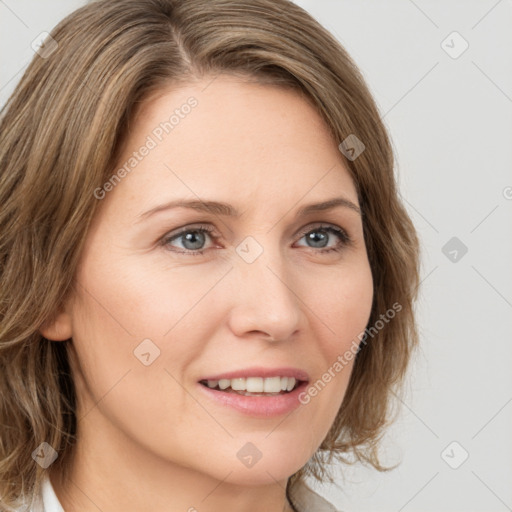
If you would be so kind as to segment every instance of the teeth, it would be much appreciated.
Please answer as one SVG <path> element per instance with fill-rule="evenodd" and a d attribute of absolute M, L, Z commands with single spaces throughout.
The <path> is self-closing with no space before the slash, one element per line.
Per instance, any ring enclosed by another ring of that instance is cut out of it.
<path fill-rule="evenodd" d="M 221 390 L 223 390 L 229 387 L 231 383 L 232 382 L 228 379 L 220 379 L 218 383 L 219 386 Z"/>
<path fill-rule="evenodd" d="M 246 379 L 244 378 L 238 378 L 236 379 L 232 379 L 231 382 L 231 388 L 234 390 L 246 390 Z"/>
<path fill-rule="evenodd" d="M 264 379 L 260 377 L 250 377 L 246 379 L 246 391 L 253 393 L 262 392 L 263 392 L 264 388 Z"/>
<path fill-rule="evenodd" d="M 225 379 L 215 380 L 209 380 L 205 382 L 209 388 L 215 388 L 218 386 L 222 391 L 230 388 L 234 391 L 246 391 L 250 393 L 279 393 L 283 391 L 290 391 L 295 387 L 297 380 L 292 377 L 272 377 L 268 378 L 256 377 L 250 377 L 246 378 Z"/>
<path fill-rule="evenodd" d="M 281 378 L 279 377 L 271 377 L 273 378 L 268 378 L 264 379 L 263 386 L 263 391 L 266 392 L 271 392 L 275 393 L 281 391 Z"/>

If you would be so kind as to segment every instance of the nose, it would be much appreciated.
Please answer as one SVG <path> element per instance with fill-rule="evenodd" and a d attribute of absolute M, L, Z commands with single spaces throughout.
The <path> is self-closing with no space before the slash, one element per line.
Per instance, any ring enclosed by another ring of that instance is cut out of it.
<path fill-rule="evenodd" d="M 278 250 L 272 255 L 268 250 L 250 264 L 241 259 L 235 263 L 235 268 L 232 272 L 232 293 L 230 303 L 229 324 L 233 333 L 239 337 L 258 336 L 269 341 L 284 341 L 291 338 L 294 333 L 298 330 L 301 319 L 301 301 L 295 289 L 291 274 Z"/>

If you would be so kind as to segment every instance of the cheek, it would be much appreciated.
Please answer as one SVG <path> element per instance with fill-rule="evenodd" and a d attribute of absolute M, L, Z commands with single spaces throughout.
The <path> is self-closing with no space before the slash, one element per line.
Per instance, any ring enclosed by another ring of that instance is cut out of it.
<path fill-rule="evenodd" d="M 370 266 L 363 260 L 349 268 L 340 271 L 338 279 L 331 279 L 322 291 L 310 296 L 319 320 L 318 326 L 319 332 L 328 333 L 323 336 L 317 336 L 319 353 L 321 352 L 320 372 L 315 376 L 301 401 L 305 406 L 314 408 L 319 437 L 323 437 L 331 426 L 342 403 L 349 381 L 361 336 L 367 325 L 373 302 L 373 281 Z"/>
<path fill-rule="evenodd" d="M 122 379 L 118 391 L 123 397 L 121 404 L 135 403 L 140 407 L 158 400 L 158 390 L 167 389 L 175 383 L 170 374 L 182 383 L 187 366 L 200 356 L 207 333 L 203 332 L 212 320 L 212 315 L 204 300 L 225 272 L 221 269 L 199 273 L 191 267 L 170 269 L 163 274 L 159 265 L 136 265 L 131 258 L 94 258 L 90 257 L 77 276 L 80 294 L 73 307 L 73 342 L 87 391 L 95 403 Z M 177 397 L 176 389 L 171 395 Z"/>
<path fill-rule="evenodd" d="M 196 266 L 178 265 L 170 266 L 163 252 L 147 258 L 138 256 L 117 258 L 115 265 L 108 261 L 104 261 L 92 268 L 87 281 L 88 287 L 92 290 L 103 308 L 124 328 L 135 337 L 142 339 L 147 338 L 162 338 L 176 328 L 180 327 L 183 320 L 193 314 L 198 305 L 209 295 L 230 268 L 228 264 Z"/>
<path fill-rule="evenodd" d="M 149 292 L 144 292 L 141 282 L 138 286 L 121 279 L 101 280 L 99 275 L 94 281 L 90 278 L 87 284 L 90 289 L 84 291 L 74 313 L 73 344 L 76 355 L 73 374 L 78 396 L 78 418 L 84 417 L 94 430 L 99 425 L 113 425 L 152 452 L 174 453 L 176 449 L 175 442 L 167 434 L 170 428 L 173 432 L 190 431 L 190 425 L 184 425 L 185 420 L 197 425 L 204 419 L 201 408 L 184 393 L 181 385 L 189 361 L 198 357 L 197 347 L 178 338 L 184 329 L 193 330 L 194 326 L 185 314 L 177 328 L 164 339 L 163 333 L 170 330 L 182 317 L 181 310 L 176 313 L 176 307 L 167 309 L 167 314 L 162 314 L 168 304 Z M 137 308 L 127 308 L 131 302 L 139 304 Z M 160 323 L 155 324 L 161 314 Z M 154 432 L 150 437 L 147 432 Z"/>
<path fill-rule="evenodd" d="M 199 287 L 194 285 L 202 280 L 183 279 L 168 286 L 146 274 L 143 279 L 136 278 L 129 281 L 128 274 L 119 269 L 114 273 L 95 276 L 94 283 L 91 273 L 87 284 L 95 297 L 85 291 L 76 312 L 74 341 L 81 370 L 76 379 L 80 405 L 79 418 L 85 417 L 83 428 L 98 432 L 99 426 L 106 432 L 105 436 L 119 436 L 120 431 L 134 442 L 130 446 L 135 449 L 142 449 L 144 455 L 151 453 L 186 467 L 207 467 L 218 479 L 239 466 L 236 453 L 246 441 L 242 439 L 227 437 L 225 431 L 192 394 L 184 391 L 189 364 L 200 357 L 210 331 L 206 319 L 211 317 L 208 305 L 200 300 L 220 278 L 209 274 Z M 145 337 L 151 339 L 159 346 L 160 354 L 149 366 L 145 366 L 132 353 Z M 271 443 L 268 452 L 275 452 L 275 446 Z M 139 307 L 127 308 L 131 302 Z"/>
<path fill-rule="evenodd" d="M 366 327 L 371 311 L 373 300 L 373 281 L 370 267 L 367 260 L 363 259 L 355 265 L 341 270 L 338 278 L 334 277 L 328 280 L 326 285 L 319 289 L 311 299 L 319 317 L 331 335 L 325 345 L 325 351 L 331 361 L 341 352 L 345 351 Z"/>

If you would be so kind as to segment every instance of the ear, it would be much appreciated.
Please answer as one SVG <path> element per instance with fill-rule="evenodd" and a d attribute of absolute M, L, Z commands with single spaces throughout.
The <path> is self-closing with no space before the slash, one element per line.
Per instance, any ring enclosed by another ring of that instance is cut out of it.
<path fill-rule="evenodd" d="M 44 324 L 38 331 L 47 339 L 53 341 L 65 341 L 72 337 L 72 324 L 70 315 L 65 311 L 60 311 L 55 317 Z"/>

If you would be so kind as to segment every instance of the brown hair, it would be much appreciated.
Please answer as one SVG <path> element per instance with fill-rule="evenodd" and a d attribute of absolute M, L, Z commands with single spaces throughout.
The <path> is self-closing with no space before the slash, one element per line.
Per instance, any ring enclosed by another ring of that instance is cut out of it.
<path fill-rule="evenodd" d="M 356 186 L 363 215 L 364 234 L 374 282 L 374 299 L 369 328 L 394 304 L 399 304 L 402 310 L 357 352 L 348 390 L 331 430 L 312 459 L 288 481 L 287 491 L 307 474 L 330 480 L 324 457 L 367 462 L 382 470 L 377 453 L 378 441 L 389 420 L 391 391 L 402 381 L 417 335 L 413 312 L 418 286 L 418 242 L 414 228 L 398 196 L 395 180 L 393 154 L 386 130 L 361 74 L 340 44 L 304 10 L 287 0 L 104 0 L 93 2 L 69 15 L 51 33 L 52 40 L 32 61 L 0 116 L 0 391 L 0 510 L 11 510 L 39 488 L 44 471 L 32 458 L 32 453 L 41 442 L 48 442 L 60 455 L 53 464 L 64 468 L 76 442 L 75 393 L 67 356 L 67 343 L 52 342 L 42 337 L 38 330 L 53 317 L 72 290 L 74 276 L 89 226 L 99 202 L 93 192 L 110 178 L 128 127 L 142 101 L 166 86 L 224 72 L 301 91 L 315 106 L 338 144 L 354 133 L 366 148 L 355 160 L 345 160 Z"/>

